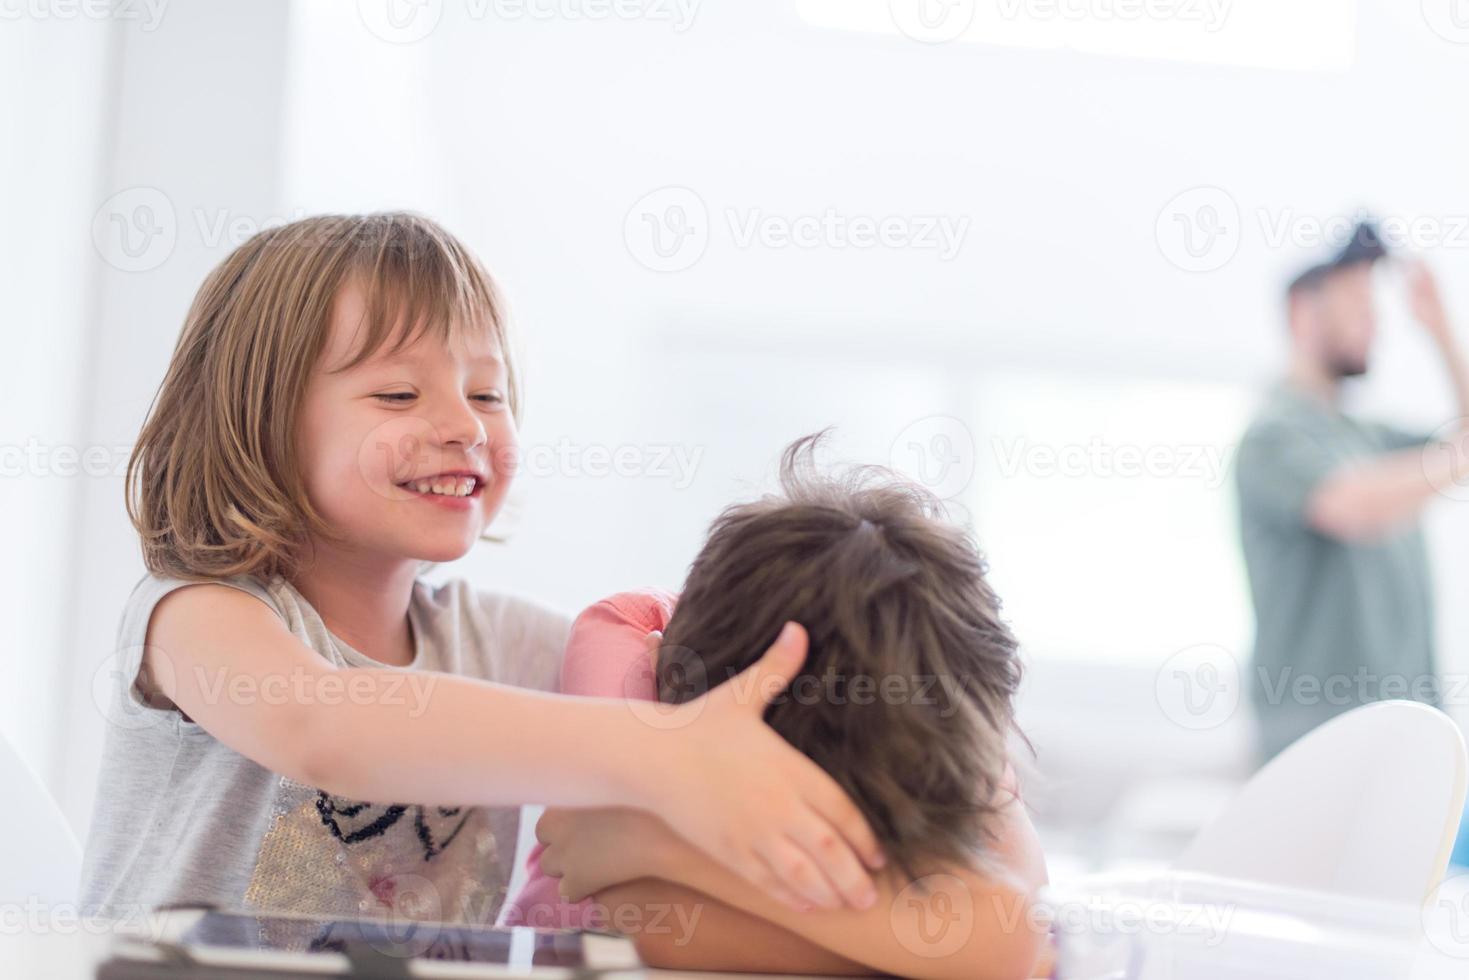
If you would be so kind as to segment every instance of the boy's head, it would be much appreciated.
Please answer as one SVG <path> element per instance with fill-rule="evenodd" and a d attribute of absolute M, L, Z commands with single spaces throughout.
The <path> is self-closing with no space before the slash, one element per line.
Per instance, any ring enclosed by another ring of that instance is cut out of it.
<path fill-rule="evenodd" d="M 242 574 L 292 577 L 324 543 L 349 550 L 357 561 L 443 561 L 461 556 L 481 533 L 502 501 L 513 470 L 518 392 L 501 300 L 490 275 L 462 243 L 433 221 L 407 212 L 313 217 L 262 231 L 241 245 L 210 273 L 193 302 L 168 370 L 128 466 L 128 506 L 150 570 L 192 579 Z"/>
<path fill-rule="evenodd" d="M 718 518 L 693 565 L 664 637 L 657 670 L 662 701 L 685 701 L 727 680 L 755 661 L 790 619 L 802 623 L 811 638 L 805 669 L 765 715 L 775 730 L 829 772 L 861 807 L 889 855 L 908 871 L 932 861 L 974 861 L 1006 767 L 1006 741 L 1013 724 L 1012 700 L 1021 676 L 1015 639 L 999 617 L 998 599 L 985 581 L 983 559 L 964 532 L 942 521 L 939 503 L 927 491 L 878 468 L 855 468 L 837 476 L 818 475 L 813 458 L 819 435 L 797 441 L 783 454 L 781 495 L 731 507 Z"/>

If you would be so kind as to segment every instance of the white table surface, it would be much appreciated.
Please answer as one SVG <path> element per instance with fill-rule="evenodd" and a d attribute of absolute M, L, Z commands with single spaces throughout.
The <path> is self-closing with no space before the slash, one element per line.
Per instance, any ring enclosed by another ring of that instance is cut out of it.
<path fill-rule="evenodd" d="M 96 927 L 91 932 L 79 923 L 75 929 L 57 929 L 50 932 L 19 931 L 14 922 L 0 922 L 0 980 L 91 980 L 98 965 L 105 960 L 115 936 Z M 741 975 L 674 972 L 658 970 L 637 970 L 617 975 L 632 980 L 641 977 L 659 980 L 697 980 L 714 977 L 728 980 Z M 777 977 L 765 974 L 759 980 L 804 980 L 798 977 Z"/>

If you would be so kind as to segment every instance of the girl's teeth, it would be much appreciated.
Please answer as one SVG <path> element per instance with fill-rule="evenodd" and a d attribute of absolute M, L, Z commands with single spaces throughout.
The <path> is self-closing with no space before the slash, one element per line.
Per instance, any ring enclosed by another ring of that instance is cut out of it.
<path fill-rule="evenodd" d="M 468 496 L 473 490 L 475 486 L 475 480 L 471 477 L 464 477 L 451 480 L 430 482 L 425 480 L 417 481 L 412 485 L 418 493 L 458 496 Z"/>

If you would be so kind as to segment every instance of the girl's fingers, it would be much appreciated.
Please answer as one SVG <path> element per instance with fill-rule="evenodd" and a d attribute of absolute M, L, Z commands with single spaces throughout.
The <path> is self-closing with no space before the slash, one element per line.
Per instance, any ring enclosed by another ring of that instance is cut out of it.
<path fill-rule="evenodd" d="M 809 819 L 798 828 L 793 837 L 831 882 L 845 904 L 857 909 L 868 909 L 877 899 L 876 889 L 870 876 L 847 841 L 819 814 L 812 812 Z"/>
<path fill-rule="evenodd" d="M 803 910 L 808 904 L 787 887 L 779 878 L 771 867 L 758 855 L 752 851 L 747 851 L 741 856 L 733 856 L 725 862 L 729 868 L 752 885 L 794 910 Z"/>
<path fill-rule="evenodd" d="M 842 900 L 809 855 L 789 840 L 778 839 L 759 849 L 760 855 L 778 879 L 810 905 L 820 908 L 835 909 L 841 906 Z"/>
<path fill-rule="evenodd" d="M 866 867 L 875 870 L 885 866 L 886 860 L 880 845 L 869 823 L 840 785 L 815 763 L 803 757 L 802 761 L 809 765 L 814 778 L 809 780 L 805 798 L 817 815 L 855 852 Z"/>
<path fill-rule="evenodd" d="M 730 681 L 721 685 L 708 695 L 712 699 L 725 699 L 739 704 L 748 712 L 758 717 L 762 715 L 769 702 L 781 693 L 801 670 L 808 652 L 808 637 L 805 629 L 795 622 L 787 622 L 773 644 L 764 652 L 758 660 Z"/>
<path fill-rule="evenodd" d="M 762 879 L 757 883 L 765 892 L 784 905 L 795 911 L 806 912 L 811 910 L 812 904 L 782 883 L 775 875 L 773 870 L 763 862 L 760 866 Z"/>

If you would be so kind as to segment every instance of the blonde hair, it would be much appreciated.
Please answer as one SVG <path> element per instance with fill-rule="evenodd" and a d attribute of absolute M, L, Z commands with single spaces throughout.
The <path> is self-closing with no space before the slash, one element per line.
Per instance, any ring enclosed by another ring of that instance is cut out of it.
<path fill-rule="evenodd" d="M 413 213 L 317 216 L 259 232 L 239 247 L 208 275 L 193 301 L 167 371 L 130 458 L 126 476 L 128 516 L 140 535 L 144 561 L 151 572 L 196 580 L 240 575 L 293 577 L 312 532 L 329 537 L 331 531 L 307 497 L 297 457 L 297 421 L 303 394 L 327 340 L 332 303 L 345 282 L 358 283 L 365 294 L 365 337 L 343 370 L 357 366 L 393 340 L 390 352 L 400 351 L 425 335 L 447 342 L 461 330 L 489 330 L 507 364 L 509 409 L 519 416 L 520 396 L 502 301 L 490 274 L 463 244 L 433 221 Z"/>

